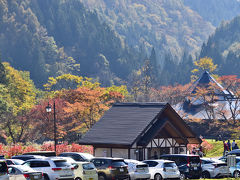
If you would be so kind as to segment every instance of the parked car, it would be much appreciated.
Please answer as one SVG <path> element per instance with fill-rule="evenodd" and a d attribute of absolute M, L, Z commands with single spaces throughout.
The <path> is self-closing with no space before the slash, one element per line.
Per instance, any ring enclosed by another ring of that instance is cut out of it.
<path fill-rule="evenodd" d="M 168 154 L 160 156 L 160 160 L 161 159 L 171 160 L 175 162 L 179 169 L 181 176 L 180 178 L 183 179 L 188 178 L 192 179 L 194 178 L 198 179 L 201 177 L 202 171 L 200 157 L 195 155 L 181 154 Z"/>
<path fill-rule="evenodd" d="M 236 166 L 230 167 L 229 170 L 232 177 L 236 178 L 240 178 L 240 157 L 236 157 Z"/>
<path fill-rule="evenodd" d="M 97 170 L 93 163 L 89 162 L 78 162 L 69 157 L 61 157 L 62 159 L 66 159 L 68 163 L 70 163 L 74 168 L 74 172 L 75 180 L 98 180 L 98 175 Z"/>
<path fill-rule="evenodd" d="M 129 176 L 127 166 L 122 158 L 118 158 L 96 157 L 98 158 L 94 158 L 91 160 L 97 169 L 98 173 L 98 178 L 99 180 L 118 179 L 120 180 L 125 179 L 129 179 Z"/>
<path fill-rule="evenodd" d="M 202 166 L 202 178 L 213 178 L 224 177 L 228 177 L 230 176 L 230 172 L 228 167 L 226 163 L 219 160 L 214 159 L 210 158 L 201 158 Z"/>
<path fill-rule="evenodd" d="M 180 178 L 180 173 L 176 164 L 174 161 L 166 160 L 147 160 L 142 162 L 148 164 L 149 168 L 150 175 L 151 175 L 150 179 L 159 180 L 163 179 L 176 178 Z"/>
<path fill-rule="evenodd" d="M 12 156 L 12 159 L 19 159 L 24 161 L 32 159 L 43 159 L 47 157 L 36 155 L 18 155 L 16 156 Z"/>
<path fill-rule="evenodd" d="M 227 161 L 227 156 L 230 155 L 236 155 L 237 157 L 240 156 L 240 149 L 235 149 L 229 152 L 223 156 L 218 159 L 221 160 L 225 162 Z"/>
<path fill-rule="evenodd" d="M 73 170 L 74 170 L 73 166 L 64 159 L 54 158 L 46 158 L 44 159 L 36 159 L 28 160 L 22 165 L 27 165 L 37 171 L 39 171 L 43 172 L 44 178 L 46 180 L 57 180 L 55 179 L 62 180 L 66 179 L 68 180 L 72 180 L 74 179 L 74 175 Z"/>
<path fill-rule="evenodd" d="M 147 164 L 136 160 L 130 159 L 124 159 L 124 161 L 128 166 L 128 170 L 130 177 L 131 180 L 140 179 L 150 179 L 150 175 L 148 166 Z"/>
<path fill-rule="evenodd" d="M 25 155 L 38 155 L 48 157 L 56 157 L 56 152 L 54 151 L 31 151 L 33 152 L 29 152 L 22 154 Z"/>
<path fill-rule="evenodd" d="M 11 180 L 41 180 L 43 179 L 43 173 L 41 172 L 36 171 L 31 168 L 27 166 L 21 165 L 9 165 L 8 168 L 9 173 L 10 177 Z"/>
<path fill-rule="evenodd" d="M 60 154 L 59 153 L 59 157 L 70 157 L 76 161 L 78 162 L 79 161 L 92 161 L 90 160 L 94 158 L 94 156 L 88 153 L 71 152 L 64 152 Z"/>
<path fill-rule="evenodd" d="M 6 162 L 4 160 L 0 160 L 0 180 L 9 180 L 8 170 Z"/>
<path fill-rule="evenodd" d="M 5 160 L 8 166 L 9 165 L 21 165 L 26 161 L 24 161 L 20 159 L 7 159 Z"/>
<path fill-rule="evenodd" d="M 0 155 L 0 159 L 5 159 L 4 155 Z"/>

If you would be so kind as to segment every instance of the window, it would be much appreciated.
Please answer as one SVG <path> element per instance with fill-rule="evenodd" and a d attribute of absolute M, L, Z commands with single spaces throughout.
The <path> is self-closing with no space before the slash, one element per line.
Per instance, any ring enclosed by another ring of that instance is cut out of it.
<path fill-rule="evenodd" d="M 84 159 L 78 154 L 72 154 L 71 157 L 72 158 L 76 161 L 84 161 Z"/>
<path fill-rule="evenodd" d="M 93 164 L 97 167 L 103 166 L 108 164 L 106 160 L 99 159 L 96 159 L 92 160 Z"/>
<path fill-rule="evenodd" d="M 7 165 L 14 165 L 14 163 L 12 161 L 8 160 L 6 160 Z"/>
<path fill-rule="evenodd" d="M 144 163 L 148 164 L 149 167 L 154 167 L 158 165 L 158 162 L 154 161 L 144 161 Z"/>
<path fill-rule="evenodd" d="M 50 165 L 48 161 L 30 161 L 30 167 L 34 168 L 35 167 L 50 167 Z"/>
<path fill-rule="evenodd" d="M 83 169 L 86 170 L 90 170 L 95 169 L 95 167 L 93 163 L 86 163 L 88 164 L 83 164 Z"/>
<path fill-rule="evenodd" d="M 112 166 L 114 167 L 118 167 L 125 166 L 127 165 L 123 162 L 125 161 L 119 160 L 121 161 L 117 160 L 117 162 L 115 159 L 113 162 L 112 160 Z"/>
<path fill-rule="evenodd" d="M 57 168 L 58 167 L 63 167 L 70 166 L 72 165 L 65 160 L 56 160 L 58 161 L 53 161 Z"/>
<path fill-rule="evenodd" d="M 0 162 L 0 173 L 6 173 L 7 171 L 7 166 L 5 162 Z"/>
<path fill-rule="evenodd" d="M 164 162 L 163 167 L 167 168 L 165 167 L 175 168 L 176 166 L 176 164 L 172 162 L 168 162 L 170 163 L 165 163 Z"/>

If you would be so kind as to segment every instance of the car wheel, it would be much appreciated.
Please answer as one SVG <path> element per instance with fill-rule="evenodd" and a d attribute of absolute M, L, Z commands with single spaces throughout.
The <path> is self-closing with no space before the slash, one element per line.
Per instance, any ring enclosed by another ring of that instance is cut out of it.
<path fill-rule="evenodd" d="M 82 179 L 78 177 L 76 178 L 74 179 L 76 180 L 80 180 Z"/>
<path fill-rule="evenodd" d="M 235 171 L 233 175 L 235 179 L 236 178 L 239 178 L 240 176 L 240 172 L 239 171 Z"/>
<path fill-rule="evenodd" d="M 206 171 L 202 172 L 202 178 L 204 178 L 205 180 L 205 178 L 209 179 L 210 177 L 210 173 Z"/>
<path fill-rule="evenodd" d="M 162 176 L 159 174 L 155 174 L 154 179 L 155 180 L 162 180 Z"/>
<path fill-rule="evenodd" d="M 44 174 L 44 180 L 50 180 L 47 174 Z"/>
<path fill-rule="evenodd" d="M 99 180 L 106 180 L 106 176 L 103 174 L 99 174 L 98 179 Z"/>
<path fill-rule="evenodd" d="M 185 180 L 186 179 L 185 174 L 180 174 L 180 178 L 178 179 L 182 180 Z"/>

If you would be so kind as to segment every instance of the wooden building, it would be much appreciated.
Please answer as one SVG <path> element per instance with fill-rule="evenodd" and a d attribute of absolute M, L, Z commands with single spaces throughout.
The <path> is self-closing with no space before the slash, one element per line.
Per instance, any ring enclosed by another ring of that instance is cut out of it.
<path fill-rule="evenodd" d="M 105 113 L 103 117 L 90 129 L 80 141 L 80 144 L 85 145 L 92 145 L 94 148 L 94 156 L 118 157 L 142 160 L 153 158 L 162 154 L 175 153 L 187 153 L 187 144 L 197 144 L 201 143 L 201 139 L 199 139 L 172 107 L 167 103 L 120 103 L 114 104 L 111 109 Z"/>

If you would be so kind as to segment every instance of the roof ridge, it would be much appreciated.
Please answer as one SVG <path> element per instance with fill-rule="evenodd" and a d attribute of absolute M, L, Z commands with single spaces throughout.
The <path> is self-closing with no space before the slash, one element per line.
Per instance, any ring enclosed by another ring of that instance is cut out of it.
<path fill-rule="evenodd" d="M 113 106 L 165 106 L 169 103 L 165 102 L 126 102 L 122 103 L 114 103 Z"/>

